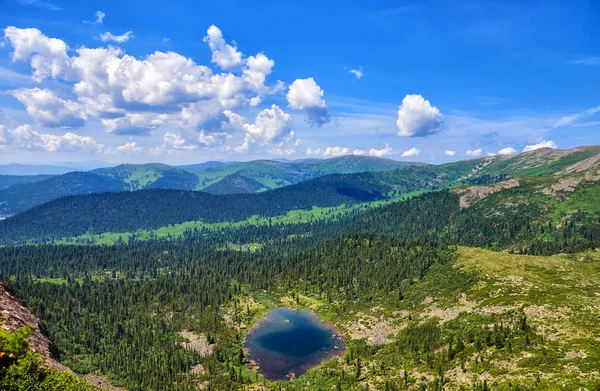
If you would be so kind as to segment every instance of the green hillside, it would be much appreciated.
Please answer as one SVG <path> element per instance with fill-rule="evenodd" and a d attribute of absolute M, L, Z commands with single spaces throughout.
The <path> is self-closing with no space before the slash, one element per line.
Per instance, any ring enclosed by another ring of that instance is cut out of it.
<path fill-rule="evenodd" d="M 600 156 L 598 146 L 564 151 L 540 150 L 510 156 L 492 157 L 434 166 L 408 166 L 389 171 L 330 175 L 274 190 L 253 194 L 226 195 L 237 186 L 239 193 L 264 190 L 259 183 L 239 174 L 230 174 L 224 189 L 217 184 L 212 185 L 215 196 L 194 192 L 152 192 L 145 190 L 140 192 L 92 195 L 61 199 L 0 222 L 0 236 L 5 244 L 32 239 L 78 237 L 84 235 L 108 233 L 118 234 L 160 228 L 161 232 L 181 235 L 183 227 L 196 228 L 204 224 L 248 222 L 250 218 L 276 218 L 282 222 L 291 211 L 304 210 L 309 218 L 313 208 L 351 207 L 347 211 L 355 213 L 354 204 L 389 202 L 432 190 L 453 189 L 452 209 L 445 211 L 448 219 L 444 235 L 454 238 L 454 242 L 489 247 L 528 244 L 533 241 L 543 248 L 557 242 L 558 236 L 577 229 L 580 219 L 593 220 L 597 214 L 596 197 Z M 184 183 L 189 177 L 175 170 L 171 183 Z M 164 176 L 146 185 L 148 189 L 170 178 L 168 170 Z M 497 224 L 506 224 L 502 237 L 497 234 Z M 574 237 L 591 237 L 595 230 Z M 589 239 L 582 239 L 584 249 L 590 246 Z M 335 160 L 347 165 L 350 160 Z M 273 163 L 274 168 L 287 163 Z M 436 221 L 427 217 L 427 224 Z M 390 205 L 389 211 L 398 206 Z M 382 222 L 388 218 L 382 215 Z"/>
<path fill-rule="evenodd" d="M 387 171 L 402 167 L 420 164 L 401 162 L 395 160 L 361 156 L 344 156 L 336 158 L 322 160 L 285 163 L 276 161 L 263 160 L 241 163 L 234 163 L 218 167 L 213 167 L 200 170 L 189 170 L 199 177 L 199 190 L 204 189 L 210 192 L 210 187 L 234 173 L 246 178 L 259 182 L 267 189 L 271 189 L 297 183 L 330 174 L 346 174 L 364 172 L 372 172 Z M 226 187 L 220 184 L 219 188 L 220 194 L 224 194 Z M 233 187 L 230 193 L 238 191 Z"/>
<path fill-rule="evenodd" d="M 24 176 L 12 175 L 0 175 L 0 190 L 19 184 L 28 183 L 38 182 L 52 177 L 52 175 L 28 175 Z"/>
<path fill-rule="evenodd" d="M 326 160 L 285 163 L 265 160 L 241 163 L 223 164 L 212 162 L 180 168 L 161 164 L 125 164 L 115 167 L 98 169 L 90 172 L 69 173 L 52 178 L 36 177 L 24 177 L 19 180 L 12 178 L 0 178 L 0 190 L 7 189 L 0 192 L 0 215 L 5 216 L 13 215 L 45 202 L 65 196 L 89 193 L 98 193 L 114 191 L 129 191 L 147 189 L 203 190 L 216 194 L 250 193 L 272 189 L 336 173 L 355 173 L 371 171 L 383 171 L 415 164 L 384 159 L 356 156 L 348 156 Z M 37 182 L 35 186 L 18 187 L 18 183 Z M 104 184 L 98 177 L 104 177 Z"/>

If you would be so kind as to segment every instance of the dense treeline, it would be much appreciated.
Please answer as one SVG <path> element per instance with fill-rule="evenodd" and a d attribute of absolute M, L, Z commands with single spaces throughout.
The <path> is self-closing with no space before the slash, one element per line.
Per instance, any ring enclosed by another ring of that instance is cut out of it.
<path fill-rule="evenodd" d="M 17 184 L 0 190 L 0 214 L 12 215 L 24 211 L 37 205 L 70 195 L 115 191 L 123 191 L 125 188 L 122 183 L 114 179 L 87 172 L 73 172 L 58 176 L 53 176 L 43 180 Z"/>
<path fill-rule="evenodd" d="M 263 180 L 271 184 L 265 188 L 281 187 L 287 184 L 296 183 L 335 173 L 354 173 L 372 171 L 386 171 L 415 163 L 398 162 L 393 160 L 359 156 L 348 156 L 338 158 L 309 162 L 285 163 L 270 161 L 261 161 L 227 164 L 221 166 L 199 165 L 188 167 L 193 171 L 161 164 L 152 163 L 139 165 L 126 164 L 115 167 L 103 168 L 88 172 L 72 172 L 62 175 L 0 176 L 0 213 L 4 215 L 12 215 L 49 201 L 62 197 L 82 194 L 164 188 L 182 190 L 196 190 L 218 182 L 215 187 L 205 190 L 210 193 L 227 194 L 258 191 L 264 188 L 239 187 L 237 183 L 226 176 L 235 172 L 250 181 Z"/>
<path fill-rule="evenodd" d="M 243 220 L 255 215 L 265 217 L 285 215 L 289 211 L 296 209 L 310 210 L 313 206 L 328 207 L 381 200 L 421 190 L 434 190 L 451 184 L 462 171 L 446 173 L 444 167 L 412 166 L 386 172 L 370 172 L 344 175 L 338 174 L 329 175 L 298 184 L 256 194 L 236 194 L 214 195 L 201 192 L 174 190 L 145 190 L 133 192 L 105 193 L 66 197 L 38 206 L 0 222 L 0 244 L 12 244 L 32 239 L 46 239 L 76 236 L 87 233 L 118 232 L 131 232 L 140 229 L 148 229 L 201 219 L 205 222 L 233 222 Z"/>
<path fill-rule="evenodd" d="M 453 257 L 453 252 L 448 248 L 378 237 L 359 235 L 325 241 L 314 247 L 305 249 L 297 245 L 269 248 L 257 253 L 218 251 L 203 247 L 200 241 L 189 246 L 166 242 L 144 243 L 111 247 L 47 246 L 0 249 L 0 277 L 12 279 L 12 284 L 19 297 L 44 320 L 50 334 L 61 351 L 62 361 L 81 373 L 99 370 L 121 385 L 133 390 L 186 390 L 194 387 L 192 377 L 185 375 L 193 364 L 201 362 L 207 371 L 207 377 L 217 389 L 230 389 L 254 379 L 244 378 L 237 369 L 240 365 L 241 333 L 225 325 L 222 308 L 234 302 L 243 289 L 253 292 L 308 294 L 339 303 L 338 312 L 343 313 L 347 305 L 369 305 L 380 300 L 394 302 L 401 299 L 403 290 L 423 277 L 432 265 L 448 263 Z M 193 352 L 182 348 L 177 333 L 181 330 L 194 330 L 208 334 L 210 339 L 218 342 L 215 354 L 208 358 L 201 358 Z M 238 324 L 247 309 L 242 308 L 232 315 Z"/>
<path fill-rule="evenodd" d="M 373 190 L 369 176 L 362 182 L 360 175 L 350 178 L 346 176 L 334 175 L 301 184 L 256 194 L 214 195 L 202 192 L 171 190 L 147 190 L 132 192 L 108 193 L 68 197 L 45 204 L 0 222 L 0 238 L 5 243 L 23 238 L 64 237 L 81 235 L 87 232 L 125 232 L 158 227 L 200 219 L 207 222 L 240 221 L 255 215 L 266 216 L 278 216 L 294 209 L 310 209 L 314 206 L 324 207 L 379 200 L 386 197 L 380 190 Z"/>
<path fill-rule="evenodd" d="M 600 216 L 591 214 L 584 209 L 571 213 L 559 223 L 555 220 L 551 199 L 530 196 L 536 191 L 534 185 L 525 183 L 520 186 L 491 194 L 467 208 L 460 208 L 458 193 L 446 190 L 431 192 L 399 202 L 366 211 L 356 210 L 339 215 L 334 219 L 313 220 L 303 224 L 266 224 L 260 227 L 245 225 L 237 229 L 224 227 L 218 230 L 194 230 L 186 233 L 186 240 L 198 235 L 245 243 L 271 241 L 278 238 L 310 235 L 316 239 L 349 233 L 374 233 L 404 240 L 409 239 L 441 244 L 460 244 L 495 249 L 506 249 L 522 253 L 547 255 L 562 252 L 576 252 L 600 246 Z M 348 176 L 335 175 L 300 184 L 258 194 L 214 195 L 198 192 L 163 190 L 102 194 L 63 198 L 0 222 L 0 243 L 9 244 L 26 242 L 26 238 L 58 239 L 87 233 L 122 232 L 125 241 L 133 240 L 127 232 L 142 228 L 156 228 L 178 222 L 200 219 L 206 222 L 240 221 L 255 215 L 267 217 L 281 215 L 293 209 L 309 209 L 313 206 L 332 206 L 386 198 L 384 193 L 371 191 L 373 173 L 354 175 L 351 183 L 347 182 Z M 411 170 L 428 170 L 428 167 L 415 167 Z M 404 189 L 411 190 L 407 183 Z"/>
<path fill-rule="evenodd" d="M 36 182 L 51 178 L 53 175 L 0 175 L 0 190 L 5 189 L 9 187 L 17 184 L 30 183 Z"/>

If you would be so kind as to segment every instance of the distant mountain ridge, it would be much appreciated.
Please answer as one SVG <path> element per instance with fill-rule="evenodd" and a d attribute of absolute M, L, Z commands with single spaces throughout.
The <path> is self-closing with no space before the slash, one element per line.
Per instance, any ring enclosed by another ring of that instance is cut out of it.
<path fill-rule="evenodd" d="M 92 232 L 97 233 L 109 232 L 122 233 L 145 229 L 153 229 L 186 222 L 201 220 L 206 223 L 230 223 L 243 221 L 254 216 L 266 218 L 280 216 L 295 210 L 311 210 L 314 206 L 322 208 L 397 199 L 405 195 L 441 189 L 455 188 L 457 207 L 464 208 L 474 205 L 479 209 L 477 220 L 494 210 L 496 203 L 511 205 L 528 204 L 531 197 L 534 206 L 542 200 L 547 204 L 545 211 L 537 207 L 533 214 L 548 217 L 548 212 L 557 218 L 563 218 L 579 208 L 592 214 L 600 213 L 600 194 L 595 195 L 600 186 L 600 147 L 583 147 L 570 150 L 556 150 L 544 149 L 508 156 L 496 156 L 452 163 L 438 166 L 414 165 L 381 172 L 366 172 L 351 174 L 330 174 L 296 184 L 253 194 L 228 194 L 216 195 L 203 192 L 179 190 L 147 190 L 66 197 L 37 207 L 0 222 L 0 243 L 5 244 L 26 239 L 73 237 Z M 224 185 L 241 187 L 245 190 L 258 190 L 259 181 L 253 182 L 238 174 L 232 174 Z M 569 200 L 572 196 L 577 198 L 580 191 L 588 192 L 584 204 Z M 284 163 L 269 162 L 263 163 L 276 167 Z"/>
<path fill-rule="evenodd" d="M 139 164 L 124 164 L 114 167 L 96 169 L 88 172 L 69 173 L 47 178 L 24 178 L 14 183 L 3 186 L 0 177 L 0 216 L 10 216 L 38 205 L 64 196 L 94 193 L 151 189 L 203 190 L 210 193 L 221 194 L 251 193 L 273 189 L 330 174 L 345 174 L 372 171 L 385 171 L 406 166 L 422 164 L 359 156 L 347 156 L 324 160 L 312 160 L 287 163 L 265 160 L 237 163 L 209 162 L 187 166 L 177 167 L 157 163 Z"/>

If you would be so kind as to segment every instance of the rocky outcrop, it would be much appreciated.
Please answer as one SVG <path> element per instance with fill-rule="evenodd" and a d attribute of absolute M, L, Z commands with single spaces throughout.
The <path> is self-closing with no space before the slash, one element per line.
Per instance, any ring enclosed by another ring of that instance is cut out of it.
<path fill-rule="evenodd" d="M 36 328 L 30 339 L 30 348 L 33 352 L 38 353 L 43 357 L 44 361 L 47 366 L 63 370 L 68 369 L 59 363 L 58 351 L 56 347 L 49 337 L 42 323 L 28 308 L 15 298 L 7 284 L 0 280 L 0 323 L 3 328 L 7 330 L 12 331 L 24 326 L 32 325 Z"/>

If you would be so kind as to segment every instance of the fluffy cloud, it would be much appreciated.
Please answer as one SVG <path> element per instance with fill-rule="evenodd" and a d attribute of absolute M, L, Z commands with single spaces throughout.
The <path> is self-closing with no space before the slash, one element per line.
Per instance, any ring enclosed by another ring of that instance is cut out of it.
<path fill-rule="evenodd" d="M 13 96 L 25 106 L 28 113 L 35 121 L 39 126 L 72 128 L 83 126 L 87 120 L 87 116 L 83 108 L 79 103 L 68 100 L 66 101 L 57 96 L 55 93 L 47 89 L 32 88 L 34 89 L 20 89 L 12 92 Z"/>
<path fill-rule="evenodd" d="M 510 147 L 507 147 L 502 149 L 497 152 L 498 155 L 509 155 L 517 153 L 517 152 L 514 148 Z"/>
<path fill-rule="evenodd" d="M 339 156 L 348 155 L 350 151 L 350 149 L 337 146 L 332 147 L 320 148 L 315 149 L 309 148 L 305 151 L 305 154 L 311 156 L 337 157 Z"/>
<path fill-rule="evenodd" d="M 327 104 L 323 98 L 324 92 L 315 81 L 312 77 L 307 79 L 297 79 L 289 86 L 289 90 L 286 96 L 289 107 L 295 110 L 302 110 L 306 111 L 310 124 L 317 126 L 321 126 L 330 120 Z"/>
<path fill-rule="evenodd" d="M 232 46 L 226 43 L 225 39 L 223 37 L 222 32 L 218 27 L 211 25 L 207 31 L 207 35 L 203 38 L 204 42 L 207 42 L 212 53 L 212 62 L 216 64 L 223 69 L 232 69 L 240 67 L 242 64 L 242 53 L 238 51 L 236 46 Z"/>
<path fill-rule="evenodd" d="M 482 149 L 476 149 L 474 150 L 467 150 L 465 153 L 466 156 L 471 156 L 476 157 L 481 155 L 482 151 Z"/>
<path fill-rule="evenodd" d="M 201 129 L 196 140 L 197 144 L 204 146 L 211 146 L 223 144 L 227 139 L 231 137 L 227 133 L 223 132 L 216 132 L 208 133 Z"/>
<path fill-rule="evenodd" d="M 543 148 L 547 148 L 556 149 L 558 148 L 556 144 L 553 141 L 549 140 L 548 141 L 541 139 L 536 140 L 536 144 L 530 145 L 525 146 L 523 152 L 526 152 L 535 150 Z"/>
<path fill-rule="evenodd" d="M 447 156 L 455 156 L 456 152 L 453 150 L 447 150 L 443 153 Z"/>
<path fill-rule="evenodd" d="M 288 125 L 291 116 L 281 110 L 278 106 L 273 104 L 271 109 L 266 109 L 257 114 L 254 124 L 244 124 L 243 127 L 252 141 L 260 141 L 268 143 L 279 140 L 283 135 L 288 135 L 290 131 Z"/>
<path fill-rule="evenodd" d="M 40 133 L 32 129 L 30 125 L 22 125 L 12 130 L 8 130 L 0 133 L 0 142 L 20 150 L 44 150 L 48 152 L 86 152 L 91 153 L 103 151 L 103 145 L 98 143 L 91 137 L 78 135 L 70 132 L 61 135 L 57 135 L 44 133 Z"/>
<path fill-rule="evenodd" d="M 110 32 L 106 32 L 100 35 L 99 38 L 104 42 L 111 42 L 124 43 L 128 41 L 132 38 L 134 37 L 133 32 L 131 31 L 127 31 L 127 32 L 121 35 L 114 35 Z"/>
<path fill-rule="evenodd" d="M 280 109 L 277 105 L 273 104 L 270 109 L 265 109 L 258 113 L 255 118 L 254 123 L 244 123 L 244 119 L 239 115 L 227 110 L 222 113 L 228 118 L 229 124 L 235 128 L 241 129 L 246 132 L 244 143 L 232 150 L 238 152 L 248 152 L 250 144 L 259 144 L 263 146 L 272 146 L 274 145 L 280 149 L 286 144 L 299 141 L 295 139 L 295 134 L 288 126 L 291 116 Z M 275 147 L 275 151 L 279 150 Z"/>
<path fill-rule="evenodd" d="M 125 116 L 111 119 L 103 119 L 101 122 L 107 132 L 119 135 L 135 135 L 139 136 L 148 135 L 154 130 L 165 123 L 168 118 L 168 115 L 158 115 L 151 113 L 127 113 Z"/>
<path fill-rule="evenodd" d="M 429 101 L 425 99 L 420 95 L 406 95 L 401 104 L 398 111 L 397 128 L 398 126 L 398 135 L 404 137 L 424 137 L 436 134 L 442 130 L 443 120 L 443 116 L 437 108 L 431 105 Z"/>
<path fill-rule="evenodd" d="M 367 155 L 377 157 L 383 157 L 392 155 L 395 153 L 392 147 L 391 147 L 386 143 L 384 148 L 379 149 L 375 148 L 371 148 L 369 151 L 359 149 L 355 149 L 353 152 L 354 155 Z"/>
<path fill-rule="evenodd" d="M 214 73 L 211 68 L 197 64 L 191 59 L 174 52 L 155 52 L 141 59 L 125 54 L 118 48 L 77 48 L 71 57 L 67 46 L 62 40 L 46 37 L 38 29 L 20 29 L 8 26 L 5 30 L 5 37 L 14 49 L 12 57 L 15 61 L 30 61 L 35 80 L 40 81 L 46 78 L 60 79 L 73 84 L 73 91 L 87 115 L 100 118 L 107 131 L 117 134 L 147 134 L 163 124 L 200 131 L 206 123 L 219 120 L 223 111 L 249 104 L 259 104 L 264 95 L 271 94 L 281 89 L 281 81 L 271 88 L 264 84 L 275 63 L 262 53 L 238 61 L 236 54 L 234 60 L 226 61 L 221 53 L 214 58 L 224 67 L 239 62 L 242 66 L 238 73 Z M 216 51 L 229 50 L 219 43 L 220 30 L 210 28 L 208 42 Z"/>
<path fill-rule="evenodd" d="M 145 149 L 144 148 L 137 145 L 137 142 L 129 142 L 121 146 L 116 147 L 115 150 L 117 153 L 132 154 L 141 153 L 145 151 Z"/>
<path fill-rule="evenodd" d="M 179 134 L 174 133 L 170 132 L 166 132 L 163 137 L 163 140 L 161 145 L 157 147 L 150 150 L 150 155 L 156 156 L 163 155 L 170 155 L 176 153 L 180 151 L 188 151 L 195 150 L 199 147 L 194 143 L 193 143 L 183 137 Z"/>
<path fill-rule="evenodd" d="M 421 152 L 421 150 L 417 148 L 413 147 L 408 150 L 403 152 L 401 155 L 401 157 L 412 157 L 419 156 Z"/>
<path fill-rule="evenodd" d="M 49 38 L 44 35 L 37 29 L 33 28 L 21 29 L 11 26 L 4 29 L 5 37 L 10 43 L 14 49 L 12 56 L 12 61 L 25 61 L 30 60 L 33 72 L 32 79 L 38 82 L 48 77 L 57 78 L 65 73 L 69 66 L 70 59 L 67 53 L 67 45 L 62 40 L 54 38 Z"/>
<path fill-rule="evenodd" d="M 271 72 L 274 65 L 274 61 L 270 59 L 262 53 L 259 53 L 255 56 L 251 56 L 245 61 L 245 65 L 243 71 L 243 77 L 245 81 L 254 91 L 261 92 L 265 87 L 266 78 Z"/>

